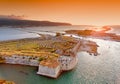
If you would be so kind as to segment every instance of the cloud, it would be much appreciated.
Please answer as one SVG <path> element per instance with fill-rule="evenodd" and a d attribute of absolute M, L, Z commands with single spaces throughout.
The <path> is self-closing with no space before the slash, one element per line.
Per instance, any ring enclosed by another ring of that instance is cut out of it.
<path fill-rule="evenodd" d="M 0 15 L 0 19 L 21 19 L 19 20 L 25 19 L 26 16 L 24 15 L 19 16 L 13 15 Z"/>

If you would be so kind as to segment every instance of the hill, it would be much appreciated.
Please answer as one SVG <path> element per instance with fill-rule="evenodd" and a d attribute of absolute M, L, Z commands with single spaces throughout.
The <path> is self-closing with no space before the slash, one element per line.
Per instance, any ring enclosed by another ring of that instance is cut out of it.
<path fill-rule="evenodd" d="M 28 27 L 41 26 L 69 26 L 72 24 L 68 23 L 57 22 L 45 21 L 39 21 L 31 20 L 17 19 L 12 19 L 0 18 L 0 26 L 6 26 L 19 27 Z"/>

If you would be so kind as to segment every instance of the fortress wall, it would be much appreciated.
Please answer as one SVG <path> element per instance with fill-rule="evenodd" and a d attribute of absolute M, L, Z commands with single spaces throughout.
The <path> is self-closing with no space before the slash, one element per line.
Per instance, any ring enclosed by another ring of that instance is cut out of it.
<path fill-rule="evenodd" d="M 37 60 L 40 58 L 37 57 L 33 59 L 33 58 L 30 57 L 32 56 L 20 56 L 14 55 L 12 56 L 3 56 L 4 60 L 5 58 L 5 63 L 14 64 L 20 64 L 24 65 L 37 66 L 39 65 L 39 61 Z"/>
<path fill-rule="evenodd" d="M 74 54 L 70 55 L 74 57 L 76 56 L 79 49 L 81 45 L 81 44 L 80 40 L 74 47 L 71 52 Z"/>
<path fill-rule="evenodd" d="M 66 56 L 60 56 L 58 60 L 60 63 L 61 70 L 63 70 L 64 71 L 73 69 L 76 65 L 77 63 L 77 58 L 76 57 Z"/>
<path fill-rule="evenodd" d="M 20 56 L 16 55 L 10 56 L 4 56 L 1 58 L 5 59 L 5 63 L 14 64 L 28 65 L 33 66 L 38 66 L 38 70 L 37 74 L 38 74 L 54 78 L 57 78 L 61 72 L 62 71 L 67 71 L 73 69 L 76 65 L 78 61 L 77 56 L 76 57 L 79 48 L 81 44 L 80 45 L 80 41 L 79 41 L 76 46 L 72 49 L 72 51 L 74 54 L 70 56 L 60 56 L 58 59 L 58 60 L 60 64 L 61 65 L 57 65 L 59 66 L 52 68 L 54 67 L 50 67 L 41 65 L 40 66 L 39 57 L 35 56 L 37 57 L 27 56 Z"/>
<path fill-rule="evenodd" d="M 61 69 L 60 70 L 60 65 L 58 65 L 58 66 L 54 68 L 46 66 L 40 65 L 39 64 L 39 68 L 37 74 L 38 74 L 50 77 L 55 78 L 57 78 L 59 76 Z"/>

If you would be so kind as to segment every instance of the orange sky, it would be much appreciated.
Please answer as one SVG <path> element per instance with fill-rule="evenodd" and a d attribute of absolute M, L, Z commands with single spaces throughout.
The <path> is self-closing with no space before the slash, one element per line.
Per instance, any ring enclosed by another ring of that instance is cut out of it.
<path fill-rule="evenodd" d="M 73 24 L 86 24 L 99 25 L 116 24 L 120 24 L 120 0 L 0 0 L 0 15 L 9 15 L 13 14 L 16 15 L 23 15 L 28 16 L 29 19 L 42 20 L 46 20 L 62 22 L 69 22 Z"/>

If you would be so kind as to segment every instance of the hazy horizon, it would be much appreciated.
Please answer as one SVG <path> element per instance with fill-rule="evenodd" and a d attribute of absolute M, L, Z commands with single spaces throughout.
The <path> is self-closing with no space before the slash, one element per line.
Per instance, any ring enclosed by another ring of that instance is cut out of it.
<path fill-rule="evenodd" d="M 26 18 L 26 16 L 22 15 L 17 15 L 11 14 L 13 15 L 0 15 L 0 19 L 12 19 L 23 20 L 33 20 Z M 86 25 L 91 26 L 101 26 L 112 25 L 116 25 L 120 26 L 119 24 L 109 24 L 101 25 L 89 24 L 75 24 L 71 23 L 69 23 L 73 25 L 74 26 L 79 26 L 84 25 L 88 26 Z M 55 21 L 49 20 L 34 20 L 32 21 L 48 21 L 53 22 Z M 64 23 L 68 23 L 70 22 L 62 22 Z M 59 22 L 61 21 L 56 21 Z"/>
<path fill-rule="evenodd" d="M 110 25 L 116 24 L 114 25 L 119 24 L 120 20 L 120 16 L 119 18 L 120 12 L 119 13 L 120 7 L 120 1 L 118 0 L 28 0 L 0 0 L 0 8 L 1 12 L 0 15 L 13 15 L 21 16 L 21 15 L 28 19 L 33 20 L 47 20 L 55 22 L 67 22 L 72 24 L 75 25 L 85 24 L 90 25 L 99 25 L 97 26 L 112 24 Z"/>

